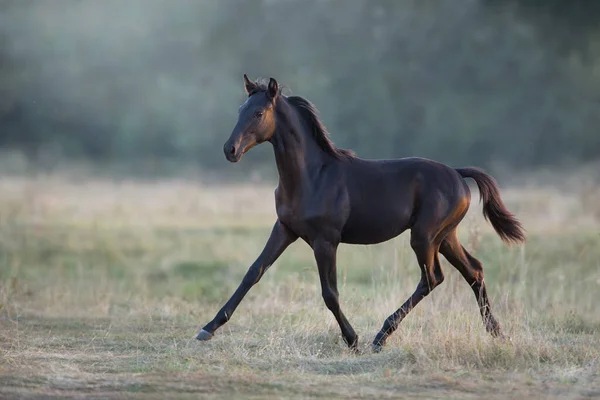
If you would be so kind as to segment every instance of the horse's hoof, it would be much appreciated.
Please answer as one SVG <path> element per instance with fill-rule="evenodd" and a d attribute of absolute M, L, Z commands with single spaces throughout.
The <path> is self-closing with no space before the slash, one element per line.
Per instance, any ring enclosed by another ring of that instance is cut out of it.
<path fill-rule="evenodd" d="M 377 353 L 381 352 L 385 344 L 388 335 L 385 334 L 381 332 L 379 332 L 375 337 L 372 343 L 372 349 L 373 353 Z"/>
<path fill-rule="evenodd" d="M 372 349 L 373 353 L 380 353 L 383 349 L 384 345 L 381 343 L 373 343 L 372 345 Z"/>
<path fill-rule="evenodd" d="M 210 333 L 203 329 L 202 329 L 197 336 L 196 339 L 202 341 L 206 341 L 211 339 L 214 335 L 215 334 Z"/>
<path fill-rule="evenodd" d="M 356 342 L 353 345 L 349 346 L 349 349 L 352 354 L 357 355 L 361 355 L 362 353 L 362 352 L 359 348 Z"/>
<path fill-rule="evenodd" d="M 489 331 L 492 337 L 498 339 L 505 339 L 508 337 L 506 336 L 505 336 L 499 328 L 492 328 L 494 329 L 490 329 Z"/>
<path fill-rule="evenodd" d="M 359 356 L 363 355 L 363 351 L 355 347 L 356 348 L 350 348 L 350 350 L 351 354 L 355 356 Z"/>
<path fill-rule="evenodd" d="M 495 336 L 495 339 L 505 342 L 507 342 L 512 343 L 513 341 L 511 336 L 500 333 L 499 335 Z"/>

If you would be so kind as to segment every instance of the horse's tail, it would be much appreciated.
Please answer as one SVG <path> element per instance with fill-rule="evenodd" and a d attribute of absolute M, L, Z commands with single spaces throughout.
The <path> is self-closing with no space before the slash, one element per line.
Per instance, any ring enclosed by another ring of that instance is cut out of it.
<path fill-rule="evenodd" d="M 508 244 L 524 242 L 526 241 L 524 230 L 521 224 L 514 215 L 507 210 L 502 201 L 497 183 L 492 177 L 479 168 L 459 168 L 455 170 L 464 178 L 472 178 L 476 183 L 480 193 L 480 197 L 483 201 L 483 214 L 485 219 L 489 221 L 502 240 Z"/>

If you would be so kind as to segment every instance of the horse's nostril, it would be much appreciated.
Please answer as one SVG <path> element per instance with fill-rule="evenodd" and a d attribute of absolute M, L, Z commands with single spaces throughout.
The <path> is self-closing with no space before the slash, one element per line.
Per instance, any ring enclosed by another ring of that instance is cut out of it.
<path fill-rule="evenodd" d="M 234 155 L 235 153 L 235 146 L 233 145 L 225 145 L 224 147 L 224 151 L 226 155 Z"/>

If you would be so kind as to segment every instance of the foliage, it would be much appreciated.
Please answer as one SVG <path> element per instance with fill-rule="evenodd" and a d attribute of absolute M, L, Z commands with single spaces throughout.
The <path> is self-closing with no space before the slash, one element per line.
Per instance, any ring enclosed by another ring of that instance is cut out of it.
<path fill-rule="evenodd" d="M 198 2 L 146 0 L 59 3 L 4 1 L 0 18 L 0 147 L 21 149 L 33 160 L 46 153 L 55 158 L 90 158 L 104 164 L 148 160 L 195 164 L 218 169 L 225 164 L 220 150 L 236 120 L 237 107 L 243 100 L 242 73 L 255 77 L 274 76 L 291 91 L 314 102 L 339 147 L 352 147 L 361 157 L 378 158 L 414 155 L 430 157 L 457 165 L 476 164 L 488 167 L 498 162 L 524 167 L 593 160 L 600 156 L 600 106 L 597 95 L 600 89 L 600 30 L 595 22 L 600 10 L 594 1 L 472 0 L 371 0 L 351 1 L 283 0 Z M 259 149 L 244 160 L 256 166 L 270 164 L 269 150 Z"/>

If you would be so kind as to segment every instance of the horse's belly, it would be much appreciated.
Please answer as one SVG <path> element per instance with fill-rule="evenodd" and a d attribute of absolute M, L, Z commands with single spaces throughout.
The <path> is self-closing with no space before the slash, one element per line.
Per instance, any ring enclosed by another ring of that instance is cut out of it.
<path fill-rule="evenodd" d="M 351 214 L 342 231 L 341 239 L 343 243 L 354 244 L 371 244 L 380 243 L 391 239 L 397 236 L 403 232 L 408 228 L 410 217 L 410 212 L 401 210 L 391 210 L 387 212 L 383 211 L 370 213 L 366 215 Z"/>

